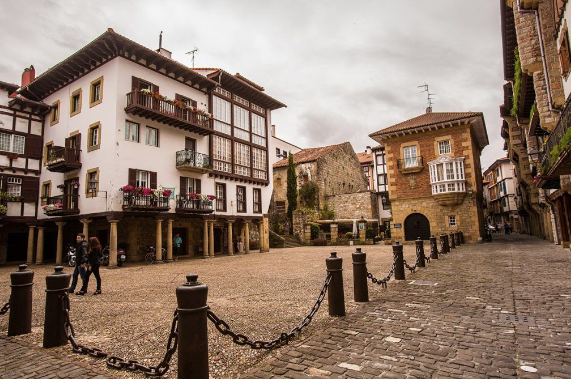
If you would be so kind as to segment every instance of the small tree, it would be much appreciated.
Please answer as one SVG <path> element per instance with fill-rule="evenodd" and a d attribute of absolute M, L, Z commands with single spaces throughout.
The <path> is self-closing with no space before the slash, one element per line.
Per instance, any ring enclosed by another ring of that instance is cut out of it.
<path fill-rule="evenodd" d="M 297 207 L 297 199 L 298 195 L 297 186 L 297 179 L 295 171 L 295 167 L 293 159 L 293 156 L 290 152 L 288 156 L 287 181 L 287 199 L 288 201 L 287 216 L 290 221 L 290 225 L 293 226 L 293 212 Z M 291 229 L 287 232 L 291 234 Z"/>
<path fill-rule="evenodd" d="M 303 184 L 300 188 L 299 193 L 300 202 L 302 206 L 308 208 L 312 209 L 317 208 L 318 204 L 318 197 L 319 189 L 317 185 L 313 181 L 309 181 Z"/>

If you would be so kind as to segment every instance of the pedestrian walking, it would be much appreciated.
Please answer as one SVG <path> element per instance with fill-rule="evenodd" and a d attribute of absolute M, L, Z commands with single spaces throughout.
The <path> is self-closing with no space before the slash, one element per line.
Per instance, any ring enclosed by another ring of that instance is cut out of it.
<path fill-rule="evenodd" d="M 175 254 L 174 259 L 176 262 L 180 253 L 180 249 L 182 244 L 182 239 L 179 234 L 175 234 L 173 241 L 173 242 L 175 249 Z"/>
<path fill-rule="evenodd" d="M 80 291 L 75 294 L 84 296 L 88 290 L 89 279 L 92 273 L 95 276 L 97 284 L 97 288 L 93 295 L 101 294 L 101 283 L 100 270 L 102 253 L 102 249 L 99 240 L 95 237 L 91 237 L 89 240 L 88 247 L 87 264 L 85 278 L 83 282 L 83 285 Z"/>
<path fill-rule="evenodd" d="M 244 252 L 244 246 L 243 242 L 242 242 L 240 237 L 237 238 L 237 243 L 238 253 L 240 253 L 240 254 Z"/>
<path fill-rule="evenodd" d="M 76 237 L 76 263 L 72 278 L 72 283 L 69 289 L 69 293 L 74 293 L 78 282 L 78 277 L 81 277 L 83 283 L 85 276 L 85 268 L 87 261 L 88 244 L 85 239 L 85 234 L 79 233 Z"/>
<path fill-rule="evenodd" d="M 509 231 L 510 227 L 509 224 L 506 222 L 504 225 L 505 233 L 506 235 L 511 233 Z"/>

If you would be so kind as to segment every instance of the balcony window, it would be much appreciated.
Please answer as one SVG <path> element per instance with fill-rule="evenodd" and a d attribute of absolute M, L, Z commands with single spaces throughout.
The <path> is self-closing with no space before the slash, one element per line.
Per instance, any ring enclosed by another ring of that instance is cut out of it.
<path fill-rule="evenodd" d="M 136 175 L 136 187 L 142 187 L 149 188 L 150 186 L 150 172 L 148 171 L 137 170 Z"/>
<path fill-rule="evenodd" d="M 218 136 L 213 136 L 213 166 L 214 170 L 218 171 L 232 173 L 232 140 Z"/>
<path fill-rule="evenodd" d="M 135 142 L 139 142 L 139 131 L 140 125 L 137 123 L 126 121 L 125 128 L 125 140 Z"/>
<path fill-rule="evenodd" d="M 408 146 L 403 148 L 404 160 L 404 168 L 411 168 L 416 167 L 418 166 L 418 162 L 417 147 L 415 146 Z"/>
<path fill-rule="evenodd" d="M 222 183 L 216 183 L 216 210 L 219 211 L 225 212 L 226 210 L 226 184 Z"/>
<path fill-rule="evenodd" d="M 267 142 L 266 137 L 266 131 L 265 118 L 255 114 L 252 114 L 252 142 L 265 147 Z"/>
<path fill-rule="evenodd" d="M 250 117 L 250 112 L 244 108 L 234 105 L 234 120 L 233 124 L 235 128 L 234 131 L 234 136 L 243 140 L 250 141 L 250 125 L 249 121 Z"/>
<path fill-rule="evenodd" d="M 261 193 L 261 189 L 256 189 L 255 187 L 253 190 L 253 212 L 256 213 L 262 213 Z"/>
<path fill-rule="evenodd" d="M 237 212 L 244 213 L 247 211 L 246 208 L 246 187 L 241 186 L 237 186 L 236 188 L 237 202 Z"/>
<path fill-rule="evenodd" d="M 386 151 L 382 150 L 376 155 L 377 165 L 380 166 L 384 165 L 386 164 L 385 159 L 385 152 Z"/>
<path fill-rule="evenodd" d="M 428 163 L 430 172 L 430 182 L 432 186 L 432 194 L 456 192 L 465 192 L 464 160 L 464 157 L 454 158 L 446 156 L 440 156 L 437 160 Z"/>
<path fill-rule="evenodd" d="M 438 149 L 439 155 L 450 154 L 451 152 L 451 147 L 450 140 L 446 140 L 442 141 L 438 141 Z"/>
<path fill-rule="evenodd" d="M 388 192 L 388 187 L 387 174 L 379 174 L 377 177 L 378 187 L 378 191 L 381 192 Z"/>
<path fill-rule="evenodd" d="M 234 155 L 235 171 L 234 173 L 239 175 L 246 176 L 250 176 L 250 165 L 251 167 L 250 158 L 251 160 L 250 153 L 250 146 L 241 143 L 235 142 L 235 153 Z"/>
<path fill-rule="evenodd" d="M 252 157 L 253 161 L 254 175 L 255 178 L 267 180 L 267 162 L 266 151 L 261 149 L 256 148 L 252 148 L 253 152 Z"/>
<path fill-rule="evenodd" d="M 24 154 L 25 138 L 26 137 L 17 135 L 5 133 L 0 133 L 0 151 L 10 152 L 20 154 Z"/>
<path fill-rule="evenodd" d="M 158 147 L 159 139 L 159 133 L 158 129 L 150 127 L 146 127 L 146 144 L 150 146 Z"/>

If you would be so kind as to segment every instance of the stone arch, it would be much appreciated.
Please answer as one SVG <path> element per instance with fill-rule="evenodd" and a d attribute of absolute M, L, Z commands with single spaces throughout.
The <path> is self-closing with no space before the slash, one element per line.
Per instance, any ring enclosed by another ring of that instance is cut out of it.
<path fill-rule="evenodd" d="M 431 237 L 430 230 L 430 223 L 427 217 L 420 213 L 413 213 L 406 217 L 404 224 L 405 238 L 406 241 L 411 241 L 415 240 L 419 237 L 423 240 L 427 240 Z"/>

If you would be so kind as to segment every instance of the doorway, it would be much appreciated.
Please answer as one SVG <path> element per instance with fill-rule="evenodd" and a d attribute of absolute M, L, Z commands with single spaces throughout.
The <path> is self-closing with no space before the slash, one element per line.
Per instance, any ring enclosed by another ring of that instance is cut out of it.
<path fill-rule="evenodd" d="M 173 228 L 172 234 L 173 236 L 173 241 L 177 233 L 180 237 L 182 241 L 179 253 L 179 256 L 184 256 L 188 255 L 187 234 L 187 229 L 185 228 Z M 173 244 L 173 255 L 176 250 L 174 243 Z"/>
<path fill-rule="evenodd" d="M 28 237 L 28 233 L 9 233 L 7 239 L 7 255 L 6 262 L 11 262 L 26 261 L 27 257 Z"/>
<path fill-rule="evenodd" d="M 413 213 L 406 218 L 404 223 L 405 231 L 405 241 L 411 241 L 415 240 L 419 238 L 423 240 L 427 240 L 431 237 L 430 231 L 430 227 L 429 220 L 423 215 L 419 213 Z"/>

